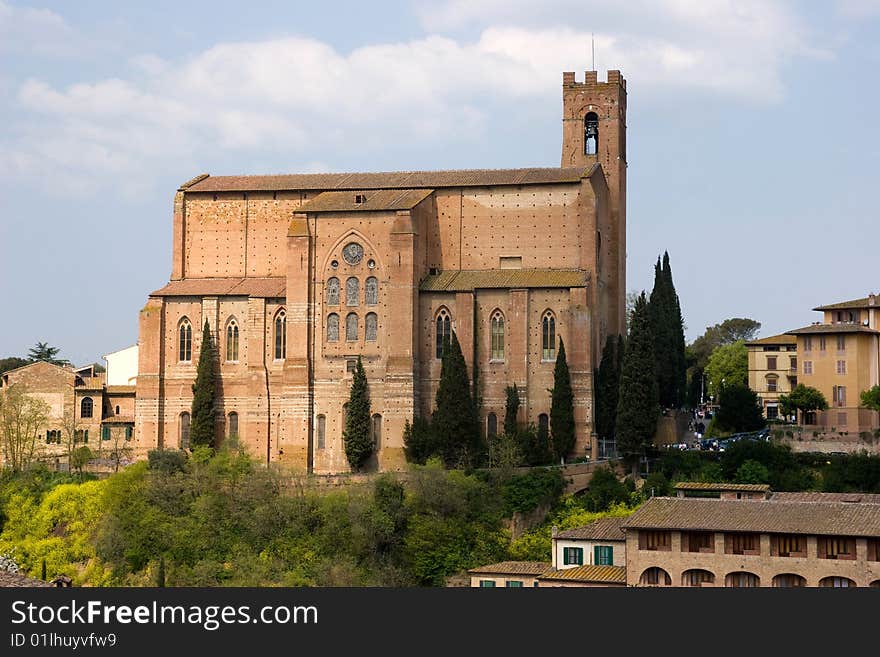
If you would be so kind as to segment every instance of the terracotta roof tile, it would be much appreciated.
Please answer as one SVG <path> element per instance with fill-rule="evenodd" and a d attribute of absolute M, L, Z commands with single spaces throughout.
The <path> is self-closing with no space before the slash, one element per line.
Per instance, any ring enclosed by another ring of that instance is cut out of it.
<path fill-rule="evenodd" d="M 627 517 L 608 517 L 601 518 L 587 525 L 559 532 L 555 537 L 559 538 L 578 539 L 609 540 L 625 541 L 625 536 L 621 526 Z"/>
<path fill-rule="evenodd" d="M 788 502 L 840 502 L 849 503 L 880 504 L 880 494 L 876 493 L 840 493 L 818 492 L 773 492 L 770 497 L 771 501 Z"/>
<path fill-rule="evenodd" d="M 498 269 L 496 270 L 467 270 L 443 271 L 435 275 L 428 276 L 420 283 L 420 291 L 424 292 L 433 291 L 452 292 L 491 288 L 574 288 L 587 286 L 588 273 L 583 270 L 521 269 Z"/>
<path fill-rule="evenodd" d="M 136 394 L 136 385 L 112 385 L 106 387 L 105 391 L 109 394 Z"/>
<path fill-rule="evenodd" d="M 50 583 L 19 573 L 12 573 L 4 570 L 0 570 L 0 587 L 54 587 Z"/>
<path fill-rule="evenodd" d="M 252 278 L 190 278 L 170 282 L 162 288 L 151 293 L 150 296 L 244 296 L 264 298 L 284 297 L 286 293 L 286 279 L 282 277 Z"/>
<path fill-rule="evenodd" d="M 624 566 L 590 565 L 586 565 L 568 569 L 556 570 L 551 570 L 543 574 L 538 578 L 539 580 L 599 582 L 621 584 L 626 584 L 626 569 Z"/>
<path fill-rule="evenodd" d="M 838 323 L 836 324 L 815 324 L 786 332 L 791 335 L 812 334 L 858 333 L 879 334 L 879 331 L 860 324 Z"/>
<path fill-rule="evenodd" d="M 758 492 L 769 492 L 770 486 L 766 484 L 749 484 L 727 483 L 689 482 L 679 482 L 673 487 L 677 490 L 725 491 Z"/>
<path fill-rule="evenodd" d="M 864 298 L 841 302 L 820 306 L 812 309 L 816 311 L 847 309 L 862 309 L 871 307 L 871 296 Z M 875 295 L 875 306 L 880 306 L 880 299 L 879 301 Z"/>
<path fill-rule="evenodd" d="M 211 176 L 186 183 L 181 188 L 188 192 L 261 191 L 296 190 L 343 190 L 394 189 L 538 184 L 547 183 L 576 183 L 592 174 L 595 166 L 590 167 L 456 170 L 346 173 L 333 173 L 236 176 Z"/>
<path fill-rule="evenodd" d="M 667 498 L 655 497 L 650 499 L 629 517 L 623 525 L 624 529 L 652 529 L 730 531 L 807 534 L 880 537 L 880 505 L 837 502 L 791 502 L 766 500 L 748 501 L 701 498 Z"/>
<path fill-rule="evenodd" d="M 297 209 L 297 212 L 307 213 L 316 212 L 357 212 L 407 210 L 413 208 L 433 193 L 433 189 L 388 189 L 384 190 L 334 191 L 323 192 Z"/>
<path fill-rule="evenodd" d="M 547 562 L 515 561 L 506 561 L 470 569 L 468 572 L 474 574 L 501 574 L 524 575 L 540 575 L 551 568 L 551 564 Z"/>
<path fill-rule="evenodd" d="M 764 338 L 754 340 L 744 343 L 747 345 L 775 345 L 779 344 L 781 345 L 796 344 L 797 341 L 795 336 L 787 334 L 781 334 L 779 335 L 771 336 Z"/>

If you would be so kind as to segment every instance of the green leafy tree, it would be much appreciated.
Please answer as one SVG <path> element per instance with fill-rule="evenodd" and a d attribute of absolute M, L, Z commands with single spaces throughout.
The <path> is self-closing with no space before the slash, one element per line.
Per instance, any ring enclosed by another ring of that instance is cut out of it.
<path fill-rule="evenodd" d="M 190 444 L 192 448 L 199 446 L 205 446 L 213 448 L 215 444 L 215 398 L 216 390 L 215 373 L 216 355 L 209 325 L 206 319 L 204 324 L 196 380 L 192 387 L 193 396 L 190 433 Z"/>
<path fill-rule="evenodd" d="M 735 479 L 735 483 L 752 484 L 767 484 L 770 480 L 770 473 L 767 467 L 757 460 L 745 460 L 739 467 L 736 472 Z"/>
<path fill-rule="evenodd" d="M 517 419 L 520 402 L 519 396 L 516 384 L 506 387 L 506 392 L 505 415 L 503 428 L 505 433 L 509 436 L 514 436 L 517 434 L 519 427 Z"/>
<path fill-rule="evenodd" d="M 643 292 L 635 304 L 621 372 L 619 398 L 617 411 L 616 432 L 618 451 L 630 465 L 635 477 L 640 458 L 646 446 L 652 442 L 655 434 L 659 409 L 657 384 L 655 373 L 653 346 L 647 300 Z"/>
<path fill-rule="evenodd" d="M 453 332 L 450 340 L 444 344 L 441 361 L 441 374 L 435 401 L 436 406 L 432 416 L 431 426 L 438 449 L 447 467 L 470 466 L 480 450 L 479 424 L 473 399 L 466 365 L 456 333 Z"/>
<path fill-rule="evenodd" d="M 28 358 L 31 362 L 42 361 L 48 362 L 57 365 L 65 366 L 70 364 L 69 360 L 57 358 L 57 356 L 60 352 L 60 348 L 54 347 L 45 342 L 38 342 L 28 351 Z"/>
<path fill-rule="evenodd" d="M 815 388 L 803 384 L 799 384 L 788 394 L 782 394 L 779 398 L 779 405 L 780 409 L 785 416 L 793 415 L 800 411 L 801 415 L 801 422 L 805 413 L 820 410 L 825 410 L 829 407 L 827 401 L 822 392 Z"/>
<path fill-rule="evenodd" d="M 593 512 L 604 511 L 616 504 L 629 502 L 630 496 L 629 491 L 624 483 L 620 481 L 616 473 L 610 467 L 599 467 L 594 471 L 587 488 L 583 495 L 583 504 L 586 509 Z"/>
<path fill-rule="evenodd" d="M 47 403 L 36 397 L 29 395 L 25 384 L 19 383 L 4 388 L 5 392 L 0 392 L 0 444 L 2 444 L 3 460 L 5 466 L 15 472 L 25 470 L 39 457 L 41 446 L 39 440 L 39 435 L 48 422 L 51 410 Z"/>
<path fill-rule="evenodd" d="M 721 393 L 722 386 L 736 384 L 744 386 L 748 386 L 748 351 L 743 340 L 739 340 L 732 343 L 720 346 L 713 352 L 705 369 L 708 393 L 717 401 Z"/>
<path fill-rule="evenodd" d="M 880 411 L 880 385 L 876 385 L 862 392 L 860 396 L 860 402 L 862 406 L 870 410 Z"/>
<path fill-rule="evenodd" d="M 429 420 L 416 416 L 412 424 L 407 420 L 404 427 L 403 436 L 405 455 L 409 463 L 424 465 L 427 460 L 438 453 L 438 445 Z"/>
<path fill-rule="evenodd" d="M 73 451 L 70 465 L 78 474 L 80 481 L 82 481 L 84 467 L 95 457 L 88 446 L 81 446 Z"/>
<path fill-rule="evenodd" d="M 720 404 L 715 419 L 718 430 L 732 432 L 754 431 L 764 427 L 766 423 L 762 413 L 761 404 L 757 394 L 746 386 L 738 384 L 730 384 L 723 387 L 720 394 Z"/>
<path fill-rule="evenodd" d="M 27 359 L 16 357 L 9 357 L 0 359 L 0 375 L 8 371 L 22 367 L 32 362 Z"/>
<path fill-rule="evenodd" d="M 621 351 L 623 347 L 622 336 L 609 335 L 606 339 L 597 376 L 596 425 L 596 432 L 601 439 L 614 440 L 617 407 L 620 385 L 620 367 L 622 355 Z"/>
<path fill-rule="evenodd" d="M 749 318 L 729 318 L 718 324 L 706 328 L 704 334 L 697 338 L 689 347 L 693 359 L 692 364 L 696 367 L 702 369 L 708 364 L 709 358 L 716 348 L 739 341 L 747 342 L 754 339 L 761 327 L 761 323 Z"/>
<path fill-rule="evenodd" d="M 567 363 L 564 342 L 560 336 L 559 346 L 554 369 L 554 385 L 551 392 L 550 425 L 550 434 L 554 455 L 558 459 L 563 460 L 570 454 L 576 443 L 573 398 L 569 369 Z"/>
<path fill-rule="evenodd" d="M 346 456 L 353 471 L 358 472 L 369 458 L 373 452 L 374 445 L 371 436 L 370 426 L 371 418 L 369 394 L 367 380 L 360 355 L 357 362 L 351 386 L 343 438 Z"/>
<path fill-rule="evenodd" d="M 673 492 L 672 486 L 666 476 L 662 471 L 656 471 L 649 474 L 644 483 L 641 489 L 641 493 L 644 498 L 670 496 Z"/>
<path fill-rule="evenodd" d="M 536 427 L 532 422 L 526 426 L 519 428 L 517 435 L 517 440 L 522 458 L 525 464 L 531 466 L 545 465 L 550 464 L 553 460 L 553 454 L 550 443 L 549 430 L 545 427 Z"/>
<path fill-rule="evenodd" d="M 674 287 L 668 253 L 664 253 L 663 259 L 658 258 L 655 268 L 655 280 L 649 303 L 649 313 L 654 341 L 655 366 L 660 404 L 667 408 L 679 408 L 684 402 L 686 375 L 684 331 L 679 299 Z"/>

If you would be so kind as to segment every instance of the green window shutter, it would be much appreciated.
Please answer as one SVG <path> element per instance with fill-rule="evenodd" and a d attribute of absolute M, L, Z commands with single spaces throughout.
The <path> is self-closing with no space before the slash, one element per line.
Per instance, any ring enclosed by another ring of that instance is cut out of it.
<path fill-rule="evenodd" d="M 480 587 L 495 587 L 495 584 L 496 585 L 494 580 L 481 580 L 480 583 Z"/>
<path fill-rule="evenodd" d="M 594 546 L 594 559 L 593 563 L 596 565 L 601 565 L 601 560 L 602 556 L 600 548 L 600 546 Z"/>
<path fill-rule="evenodd" d="M 609 546 L 595 546 L 594 551 L 594 563 L 597 565 L 613 565 L 613 547 Z"/>
<path fill-rule="evenodd" d="M 583 565 L 584 561 L 583 560 L 584 557 L 583 552 L 584 552 L 583 548 L 576 548 L 577 565 Z"/>
<path fill-rule="evenodd" d="M 102 440 L 107 441 L 111 440 L 110 439 L 110 429 L 109 425 L 104 425 L 102 428 Z"/>
<path fill-rule="evenodd" d="M 520 587 L 524 586 L 522 581 L 514 580 L 508 580 L 506 583 L 506 587 Z"/>

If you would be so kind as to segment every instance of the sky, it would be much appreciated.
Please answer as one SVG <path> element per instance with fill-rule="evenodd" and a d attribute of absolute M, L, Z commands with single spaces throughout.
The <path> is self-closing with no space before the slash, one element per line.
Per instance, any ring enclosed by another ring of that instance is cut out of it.
<path fill-rule="evenodd" d="M 735 316 L 761 321 L 763 337 L 821 320 L 812 307 L 880 292 L 880 222 L 874 195 L 880 163 L 880 84 L 880 0 L 774 2 L 767 0 L 471 0 L 305 3 L 276 1 L 119 3 L 114 1 L 38 2 L 0 1 L 0 356 L 24 355 L 36 341 L 48 342 L 78 365 L 137 342 L 139 308 L 171 276 L 172 198 L 179 185 L 203 172 L 215 175 L 559 166 L 561 150 L 561 72 L 593 69 L 591 43 L 600 80 L 608 69 L 621 69 L 628 87 L 627 290 L 651 290 L 656 257 L 668 251 L 690 343 L 709 326 Z"/>

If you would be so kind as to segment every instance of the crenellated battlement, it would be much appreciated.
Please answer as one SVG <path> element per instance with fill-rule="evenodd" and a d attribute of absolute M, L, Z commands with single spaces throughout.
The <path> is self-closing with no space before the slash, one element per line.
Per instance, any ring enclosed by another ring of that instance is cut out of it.
<path fill-rule="evenodd" d="M 615 84 L 619 85 L 626 90 L 626 81 L 619 70 L 607 70 L 606 81 L 598 80 L 598 71 L 585 71 L 583 82 L 579 82 L 576 78 L 575 72 L 563 72 L 563 86 L 587 86 L 609 84 Z"/>

